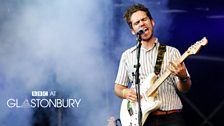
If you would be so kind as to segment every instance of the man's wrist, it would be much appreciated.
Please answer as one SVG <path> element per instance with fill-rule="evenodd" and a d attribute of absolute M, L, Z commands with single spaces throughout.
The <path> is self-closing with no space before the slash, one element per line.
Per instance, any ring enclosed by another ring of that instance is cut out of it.
<path fill-rule="evenodd" d="M 125 98 L 125 94 L 127 89 L 122 89 L 121 93 L 123 98 Z"/>
<path fill-rule="evenodd" d="M 186 83 L 188 81 L 189 77 L 187 76 L 185 77 L 179 77 L 179 78 L 182 83 Z"/>

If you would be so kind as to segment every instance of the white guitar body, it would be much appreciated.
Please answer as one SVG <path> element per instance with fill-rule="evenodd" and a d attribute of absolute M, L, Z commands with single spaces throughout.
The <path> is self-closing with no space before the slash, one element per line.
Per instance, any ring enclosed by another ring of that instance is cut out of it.
<path fill-rule="evenodd" d="M 155 100 L 155 98 L 157 91 L 158 88 L 171 73 L 169 70 L 166 70 L 159 78 L 154 74 L 150 74 L 143 82 L 140 86 L 140 93 L 142 96 L 141 102 L 142 118 L 142 124 L 144 124 L 149 114 L 153 111 L 159 108 L 161 104 L 161 102 L 157 100 Z M 139 126 L 138 121 L 138 103 L 136 102 L 131 102 L 125 99 L 124 98 L 121 105 L 120 114 L 120 118 L 122 125 L 123 126 Z M 177 61 L 180 63 L 182 63 L 189 55 L 196 54 L 202 46 L 206 45 L 208 42 L 206 38 L 205 37 L 201 40 L 196 42 L 195 44 L 188 48 L 188 49 Z"/>
<path fill-rule="evenodd" d="M 157 100 L 157 101 L 154 100 L 154 96 L 148 97 L 147 98 L 146 92 L 150 87 L 152 85 L 156 78 L 155 74 L 152 74 L 148 76 L 140 87 L 140 94 L 143 96 L 141 100 L 142 119 L 142 125 L 145 122 L 149 114 L 153 111 L 159 108 L 161 103 L 161 102 Z M 126 99 L 125 99 L 122 101 L 120 113 L 120 118 L 122 126 L 138 126 L 138 103 L 136 102 L 131 102 Z M 129 112 L 131 109 L 132 113 L 132 114 Z"/>

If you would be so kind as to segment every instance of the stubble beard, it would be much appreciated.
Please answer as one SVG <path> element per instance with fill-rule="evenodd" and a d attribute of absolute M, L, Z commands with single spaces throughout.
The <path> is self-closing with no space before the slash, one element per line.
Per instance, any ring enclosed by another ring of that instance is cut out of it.
<path fill-rule="evenodd" d="M 142 41 L 150 41 L 153 37 L 153 32 L 149 38 L 144 38 L 146 39 L 142 38 Z"/>

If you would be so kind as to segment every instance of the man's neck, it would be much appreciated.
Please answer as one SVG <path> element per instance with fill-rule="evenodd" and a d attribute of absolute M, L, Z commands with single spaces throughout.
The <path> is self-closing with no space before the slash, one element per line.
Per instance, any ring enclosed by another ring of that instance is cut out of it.
<path fill-rule="evenodd" d="M 143 47 L 146 49 L 149 49 L 153 47 L 155 43 L 156 39 L 155 37 L 150 38 L 152 39 L 146 40 L 142 40 L 142 42 L 141 42 Z"/>

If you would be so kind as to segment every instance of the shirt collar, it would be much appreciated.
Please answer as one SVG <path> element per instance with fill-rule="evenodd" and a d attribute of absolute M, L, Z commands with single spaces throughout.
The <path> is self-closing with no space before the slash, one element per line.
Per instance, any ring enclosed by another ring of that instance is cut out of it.
<path fill-rule="evenodd" d="M 152 50 L 154 47 L 159 46 L 159 42 L 157 37 L 155 40 L 154 46 L 152 48 L 148 49 L 142 48 L 143 49 L 146 51 Z M 132 53 L 137 49 L 138 45 L 139 44 L 135 45 L 131 50 L 131 54 Z"/>

